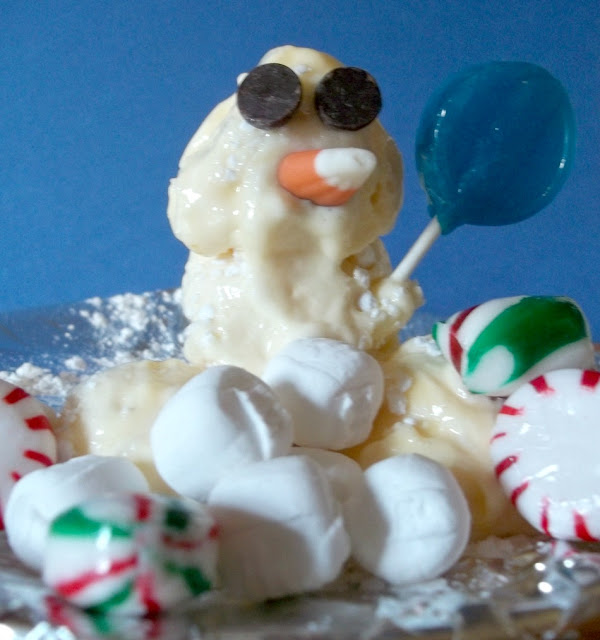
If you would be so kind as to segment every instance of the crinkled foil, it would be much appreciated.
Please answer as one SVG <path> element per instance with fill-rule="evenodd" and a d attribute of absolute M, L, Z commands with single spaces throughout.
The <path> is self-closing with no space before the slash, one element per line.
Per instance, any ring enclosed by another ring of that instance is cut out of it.
<path fill-rule="evenodd" d="M 252 606 L 226 600 L 221 594 L 210 594 L 167 616 L 155 618 L 95 617 L 64 603 L 45 588 L 38 577 L 19 564 L 8 547 L 4 533 L 0 531 L 0 640 L 62 640 L 107 638 L 133 640 L 327 640 L 399 640 L 410 637 L 431 640 L 567 640 L 600 638 L 600 545 L 578 545 L 522 536 L 502 540 L 493 538 L 471 545 L 459 563 L 440 579 L 407 587 L 391 587 L 349 563 L 339 580 L 318 592 Z M 69 390 L 86 376 L 106 367 L 137 359 L 161 359 L 180 356 L 184 323 L 179 306 L 179 290 L 138 294 L 125 294 L 105 299 L 94 298 L 75 305 L 0 315 L 0 378 L 17 383 L 58 411 Z M 420 312 L 405 331 L 405 337 L 428 333 L 434 318 Z"/>

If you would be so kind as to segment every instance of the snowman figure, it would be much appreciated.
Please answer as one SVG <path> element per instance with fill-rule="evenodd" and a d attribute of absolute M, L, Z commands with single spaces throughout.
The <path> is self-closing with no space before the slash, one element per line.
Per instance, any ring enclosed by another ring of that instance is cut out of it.
<path fill-rule="evenodd" d="M 392 229 L 402 201 L 402 159 L 395 145 L 377 119 L 382 99 L 374 79 L 360 68 L 344 67 L 331 56 L 309 49 L 284 45 L 267 53 L 256 68 L 238 79 L 238 91 L 211 111 L 182 154 L 178 176 L 170 183 L 168 215 L 174 234 L 191 250 L 182 283 L 182 306 L 189 323 L 185 344 L 185 357 L 195 365 L 235 364 L 260 375 L 266 363 L 288 343 L 298 338 L 317 336 L 338 339 L 376 354 L 396 346 L 396 334 L 422 302 L 421 290 L 415 282 L 390 283 L 391 264 L 380 237 Z"/>

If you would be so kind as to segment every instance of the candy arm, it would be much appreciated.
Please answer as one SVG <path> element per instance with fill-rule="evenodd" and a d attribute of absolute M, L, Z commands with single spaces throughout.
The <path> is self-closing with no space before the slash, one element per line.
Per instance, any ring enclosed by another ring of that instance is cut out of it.
<path fill-rule="evenodd" d="M 411 275 L 429 249 L 441 234 L 441 227 L 437 217 L 433 217 L 401 261 L 388 278 L 388 280 L 398 283 L 405 282 Z"/>
<path fill-rule="evenodd" d="M 396 279 L 391 275 L 381 279 L 373 289 L 374 294 L 383 313 L 380 313 L 373 331 L 373 348 L 378 349 L 384 349 L 393 343 L 398 332 L 407 325 L 416 310 L 423 305 L 424 301 L 422 290 L 416 281 L 408 279 L 401 281 Z"/>

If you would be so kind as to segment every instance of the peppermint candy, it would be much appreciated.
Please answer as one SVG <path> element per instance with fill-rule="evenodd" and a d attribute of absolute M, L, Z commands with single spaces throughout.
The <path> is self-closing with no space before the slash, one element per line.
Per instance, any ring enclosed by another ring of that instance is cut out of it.
<path fill-rule="evenodd" d="M 63 513 L 54 520 L 49 529 L 44 557 L 43 581 L 68 602 L 98 614 L 117 613 L 135 615 L 156 614 L 211 589 L 215 581 L 216 571 L 218 530 L 212 518 L 201 505 L 174 498 L 137 494 L 117 494 L 88 501 Z"/>
<path fill-rule="evenodd" d="M 0 379 L 0 446 L 0 515 L 3 513 L 11 491 L 17 481 L 30 472 L 54 464 L 57 459 L 57 449 L 56 440 L 44 405 L 21 388 Z"/>
<path fill-rule="evenodd" d="M 558 539 L 573 540 L 600 541 L 600 466 L 597 444 L 600 440 L 600 372 L 592 370 L 565 369 L 554 371 L 534 379 L 509 396 L 500 410 L 492 434 L 490 450 L 496 473 L 506 493 L 526 520 L 541 532 Z"/>
<path fill-rule="evenodd" d="M 53 632 L 47 630 L 48 637 L 72 640 L 76 639 L 97 640 L 104 638 L 108 640 L 124 639 L 131 640 L 189 640 L 189 623 L 184 616 L 152 616 L 140 617 L 124 615 L 102 615 L 86 611 L 73 605 L 54 594 L 50 593 L 43 600 L 44 609 L 48 622 L 56 628 Z"/>
<path fill-rule="evenodd" d="M 585 317 L 575 302 L 565 297 L 518 296 L 492 300 L 452 315 L 447 321 L 435 323 L 431 333 L 442 352 L 459 373 L 467 389 L 473 393 L 495 396 L 507 396 L 526 381 L 553 370 L 565 368 L 591 368 L 594 364 L 593 346 Z"/>

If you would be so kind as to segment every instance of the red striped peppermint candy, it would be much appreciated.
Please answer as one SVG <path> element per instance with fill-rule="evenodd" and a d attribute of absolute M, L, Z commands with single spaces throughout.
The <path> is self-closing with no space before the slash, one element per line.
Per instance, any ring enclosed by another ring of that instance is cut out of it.
<path fill-rule="evenodd" d="M 0 379 L 0 514 L 2 514 L 12 488 L 19 479 L 31 471 L 54 464 L 57 458 L 57 450 L 56 439 L 42 403 L 21 388 Z"/>
<path fill-rule="evenodd" d="M 523 517 L 539 531 L 557 539 L 593 541 L 600 541 L 600 457 L 598 449 L 600 442 L 600 371 L 563 368 L 538 377 L 523 385 L 507 398 L 498 415 L 491 439 L 491 455 L 497 475 L 504 489 Z"/>

